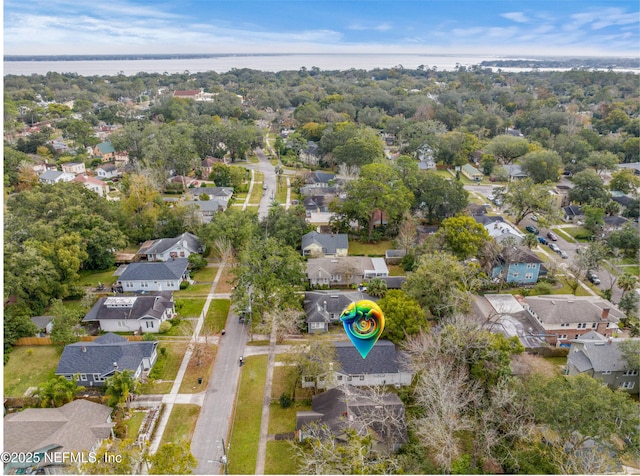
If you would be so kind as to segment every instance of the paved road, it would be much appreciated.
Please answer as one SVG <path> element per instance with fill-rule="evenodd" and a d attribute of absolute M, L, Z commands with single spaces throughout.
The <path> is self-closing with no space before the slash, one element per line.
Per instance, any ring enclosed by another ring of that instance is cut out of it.
<path fill-rule="evenodd" d="M 237 316 L 230 313 L 227 321 L 225 335 L 221 336 L 214 366 L 204 400 L 191 443 L 191 452 L 199 462 L 195 474 L 222 474 L 224 469 L 220 462 L 223 456 L 222 439 L 228 444 L 233 418 L 234 406 L 240 371 L 239 359 L 242 354 L 247 338 L 246 325 L 238 322 Z"/>
<path fill-rule="evenodd" d="M 263 185 L 267 186 L 266 190 L 263 190 L 263 194 L 258 211 L 258 217 L 261 219 L 267 216 L 270 206 L 276 195 L 276 178 L 275 167 L 270 162 L 268 158 L 262 149 L 258 148 L 255 151 L 260 163 L 255 164 L 255 169 L 263 173 L 264 174 Z"/>

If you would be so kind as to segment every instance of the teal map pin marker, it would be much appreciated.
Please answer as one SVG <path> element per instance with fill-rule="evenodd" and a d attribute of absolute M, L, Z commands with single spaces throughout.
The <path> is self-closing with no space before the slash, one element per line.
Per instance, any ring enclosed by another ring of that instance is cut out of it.
<path fill-rule="evenodd" d="M 340 319 L 343 324 L 346 334 L 359 352 L 363 359 L 365 359 L 381 335 L 384 328 L 384 316 L 382 311 L 378 305 L 374 302 L 369 300 L 362 300 L 355 303 L 351 303 L 341 314 Z"/>

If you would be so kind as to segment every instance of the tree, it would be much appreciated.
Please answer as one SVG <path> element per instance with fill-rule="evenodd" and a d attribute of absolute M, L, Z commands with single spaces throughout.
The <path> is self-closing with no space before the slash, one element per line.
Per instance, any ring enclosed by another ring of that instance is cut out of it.
<path fill-rule="evenodd" d="M 466 208 L 468 204 L 468 193 L 460 182 L 448 180 L 431 172 L 421 172 L 418 176 L 417 190 L 415 193 L 415 208 L 419 209 L 426 213 L 428 221 L 432 223 L 457 214 Z"/>
<path fill-rule="evenodd" d="M 88 456 L 82 460 L 84 461 L 79 467 L 78 474 L 99 475 L 110 474 L 114 475 L 133 474 L 139 474 L 140 465 L 144 460 L 143 449 L 136 444 L 133 439 L 124 439 L 120 440 L 110 439 L 106 439 L 101 445 L 94 455 L 95 461 Z"/>
<path fill-rule="evenodd" d="M 303 381 L 316 383 L 321 376 L 329 386 L 335 381 L 335 372 L 339 370 L 337 367 L 335 347 L 333 341 L 328 338 L 320 337 L 312 341 L 307 345 L 299 345 L 292 348 L 286 356 L 286 360 L 290 363 L 295 366 L 296 380 L 294 384 L 292 398 L 295 398 L 295 390 L 299 383 Z"/>
<path fill-rule="evenodd" d="M 407 336 L 414 335 L 423 330 L 427 330 L 429 325 L 425 313 L 416 300 L 411 298 L 403 291 L 394 289 L 388 291 L 384 297 L 377 302 L 384 314 L 385 318 L 385 325 L 383 337 L 397 344 L 403 342 Z"/>
<path fill-rule="evenodd" d="M 638 304 L 639 298 L 637 294 L 628 292 L 623 294 L 617 306 L 624 312 L 627 317 L 631 319 L 636 318 L 638 308 Z"/>
<path fill-rule="evenodd" d="M 619 277 L 617 284 L 620 289 L 625 293 L 632 291 L 636 287 L 638 280 L 636 276 L 629 273 L 625 273 Z"/>
<path fill-rule="evenodd" d="M 78 327 L 80 327 L 80 320 L 84 314 L 82 310 L 74 310 L 63 305 L 62 301 L 57 299 L 53 301 L 48 313 L 54 316 L 52 324 L 51 337 L 52 342 L 59 345 L 64 346 L 78 341 L 78 337 L 76 333 Z"/>
<path fill-rule="evenodd" d="M 132 175 L 123 177 L 121 184 L 124 194 L 122 201 L 121 199 L 123 210 L 128 218 L 129 225 L 128 232 L 129 238 L 135 241 L 143 241 L 154 237 L 154 231 L 162 206 L 162 200 L 160 194 L 152 182 L 151 179 L 142 175 Z"/>
<path fill-rule="evenodd" d="M 346 428 L 344 434 L 344 442 L 338 441 L 336 437 L 326 425 L 319 426 L 316 422 L 304 428 L 305 438 L 302 443 L 295 445 L 300 474 L 395 474 L 399 469 L 397 460 L 391 455 L 375 451 L 373 447 L 373 434 L 361 436 L 352 428 Z"/>
<path fill-rule="evenodd" d="M 599 200 L 607 201 L 610 198 L 602 179 L 594 170 L 588 169 L 574 175 L 573 179 L 574 187 L 569 191 L 568 196 L 570 201 L 582 204 L 590 204 Z"/>
<path fill-rule="evenodd" d="M 630 193 L 636 190 L 640 185 L 640 177 L 637 177 L 632 170 L 628 169 L 621 169 L 611 175 L 611 179 L 609 183 L 609 189 L 613 191 L 620 191 L 624 193 Z"/>
<path fill-rule="evenodd" d="M 362 167 L 360 177 L 347 184 L 346 189 L 347 197 L 340 205 L 340 214 L 349 219 L 356 220 L 361 224 L 368 227 L 368 240 L 372 239 L 375 217 L 376 213 L 386 213 L 388 223 L 398 222 L 409 209 L 412 201 L 412 193 L 408 190 L 392 167 L 386 164 L 370 164 Z"/>
<path fill-rule="evenodd" d="M 625 256 L 630 257 L 636 256 L 640 249 L 640 234 L 635 226 L 631 223 L 626 223 L 622 229 L 612 232 L 607 239 L 607 243 L 610 248 L 614 250 L 620 250 Z"/>
<path fill-rule="evenodd" d="M 58 376 L 51 379 L 42 386 L 38 388 L 38 395 L 41 401 L 41 405 L 43 408 L 60 407 L 72 401 L 78 392 L 84 391 L 86 388 L 75 384 L 79 377 L 77 374 L 72 380 L 68 380 L 63 376 Z"/>
<path fill-rule="evenodd" d="M 586 374 L 580 374 L 572 377 L 560 376 L 551 379 L 529 378 L 525 384 L 527 397 L 532 407 L 537 423 L 545 426 L 553 431 L 555 436 L 547 440 L 553 449 L 560 466 L 571 473 L 595 473 L 610 472 L 613 468 L 607 464 L 612 462 L 601 458 L 599 462 L 605 466 L 595 469 L 584 465 L 596 463 L 591 457 L 603 450 L 617 458 L 627 452 L 636 452 L 640 443 L 637 428 L 640 423 L 640 417 L 631 398 L 623 392 L 612 390 L 605 384 Z M 599 418 L 583 418 L 586 407 Z M 627 442 L 622 442 L 619 438 L 624 438 Z"/>
<path fill-rule="evenodd" d="M 545 184 L 537 184 L 528 178 L 511 183 L 506 191 L 502 194 L 503 202 L 510 207 L 515 216 L 515 224 L 518 225 L 523 219 L 532 214 L 536 214 L 544 218 L 548 219 L 554 215 L 556 209 L 550 195 L 551 185 Z"/>
<path fill-rule="evenodd" d="M 527 140 L 523 138 L 506 135 L 499 135 L 490 140 L 484 149 L 486 153 L 491 154 L 497 158 L 505 164 L 509 164 L 518 158 L 523 156 L 529 152 L 529 144 Z"/>
<path fill-rule="evenodd" d="M 192 474 L 197 465 L 197 461 L 191 452 L 189 443 L 186 441 L 171 442 L 161 445 L 155 453 L 147 458 L 147 460 L 151 466 L 149 470 L 149 474 L 172 474 L 176 475 L 183 474 Z"/>
<path fill-rule="evenodd" d="M 266 217 L 259 223 L 266 237 L 273 237 L 285 244 L 293 248 L 299 247 L 301 236 L 310 231 L 313 227 L 308 224 L 306 220 L 306 213 L 304 208 L 301 204 L 288 209 L 286 209 L 275 202 L 270 208 Z"/>
<path fill-rule="evenodd" d="M 384 297 L 387 292 L 387 286 L 386 282 L 379 278 L 373 278 L 368 281 L 367 286 L 367 292 L 370 296 L 379 297 Z"/>
<path fill-rule="evenodd" d="M 528 249 L 532 249 L 537 246 L 539 242 L 538 241 L 537 236 L 531 233 L 527 233 L 524 238 L 523 243 L 523 245 L 527 247 Z"/>
<path fill-rule="evenodd" d="M 4 352 L 8 352 L 15 342 L 22 337 L 30 337 L 35 335 L 38 330 L 37 326 L 30 320 L 31 314 L 26 306 L 22 305 L 11 305 L 4 308 L 3 332 L 4 334 Z"/>
<path fill-rule="evenodd" d="M 583 212 L 585 217 L 584 224 L 584 228 L 591 232 L 593 235 L 597 235 L 601 231 L 604 224 L 605 211 L 601 208 L 587 205 L 583 207 Z"/>
<path fill-rule="evenodd" d="M 133 370 L 125 370 L 123 371 L 117 371 L 110 377 L 106 379 L 105 385 L 106 387 L 105 394 L 108 398 L 107 405 L 113 408 L 117 408 L 123 412 L 125 404 L 129 401 L 129 399 L 137 394 L 139 390 L 139 380 L 133 376 Z"/>
<path fill-rule="evenodd" d="M 442 239 L 447 249 L 451 251 L 459 260 L 464 260 L 477 255 L 479 251 L 490 237 L 485 227 L 470 216 L 461 215 L 443 220 L 436 234 L 437 237 Z"/>
<path fill-rule="evenodd" d="M 605 171 L 615 171 L 619 162 L 619 160 L 617 156 L 611 152 L 607 151 L 596 151 L 591 153 L 590 153 L 586 160 L 586 163 L 593 168 L 600 177 Z"/>
<path fill-rule="evenodd" d="M 530 152 L 521 158 L 521 166 L 523 171 L 536 183 L 544 183 L 548 181 L 556 182 L 560 174 L 560 170 L 562 166 L 562 160 L 558 152 L 543 150 L 539 151 Z"/>
<path fill-rule="evenodd" d="M 624 339 L 617 342 L 618 349 L 619 349 L 626 364 L 629 369 L 640 369 L 640 340 L 636 339 Z"/>
<path fill-rule="evenodd" d="M 478 271 L 475 267 L 469 264 L 460 263 L 453 255 L 443 252 L 426 253 L 419 258 L 417 268 L 407 276 L 407 279 L 403 285 L 403 289 L 408 296 L 416 300 L 423 308 L 428 310 L 434 317 L 439 318 L 470 310 L 470 299 L 467 292 L 473 290 L 468 288 L 467 283 Z"/>

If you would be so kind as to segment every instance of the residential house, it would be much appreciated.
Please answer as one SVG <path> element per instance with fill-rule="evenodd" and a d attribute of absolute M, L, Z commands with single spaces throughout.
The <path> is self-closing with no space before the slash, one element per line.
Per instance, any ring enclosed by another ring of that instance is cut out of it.
<path fill-rule="evenodd" d="M 202 160 L 200 166 L 202 173 L 202 178 L 207 178 L 212 173 L 214 164 L 219 163 L 226 164 L 226 160 L 223 158 L 217 158 L 208 156 Z"/>
<path fill-rule="evenodd" d="M 110 180 L 115 178 L 120 177 L 120 173 L 115 165 L 106 164 L 97 168 L 96 169 L 96 176 L 102 180 Z"/>
<path fill-rule="evenodd" d="M 156 362 L 158 341 L 129 341 L 124 337 L 111 333 L 107 333 L 90 342 L 79 342 L 65 346 L 56 369 L 56 375 L 64 376 L 67 380 L 77 379 L 76 383 L 85 387 L 104 386 L 106 380 L 117 372 L 128 370 L 132 372 L 133 377 L 139 379 L 143 377 L 143 372 L 150 370 Z"/>
<path fill-rule="evenodd" d="M 186 232 L 175 238 L 163 238 L 144 242 L 136 254 L 139 260 L 144 261 L 161 261 L 165 262 L 177 258 L 187 258 L 192 254 L 203 254 L 205 249 L 204 245 L 197 236 L 188 232 Z"/>
<path fill-rule="evenodd" d="M 122 152 L 117 152 L 114 159 L 115 161 L 115 165 L 119 167 L 125 166 L 129 164 L 129 156 L 127 151 L 120 151 Z"/>
<path fill-rule="evenodd" d="M 630 163 L 621 163 L 616 166 L 619 170 L 624 169 L 628 169 L 633 171 L 635 175 L 640 175 L 640 162 L 634 162 Z"/>
<path fill-rule="evenodd" d="M 584 219 L 584 215 L 582 207 L 573 205 L 569 206 L 562 207 L 563 213 L 563 220 L 567 222 L 576 222 L 580 221 Z"/>
<path fill-rule="evenodd" d="M 296 413 L 296 431 L 298 440 L 304 440 L 310 424 L 314 423 L 326 425 L 339 442 L 346 442 L 346 428 L 352 428 L 360 434 L 370 434 L 374 436 L 374 442 L 373 449 L 388 452 L 395 450 L 408 441 L 404 404 L 395 393 L 389 392 L 378 394 L 374 389 L 337 387 L 312 397 L 312 411 L 300 411 Z"/>
<path fill-rule="evenodd" d="M 539 277 L 542 267 L 543 261 L 536 255 L 530 251 L 524 248 L 516 248 L 513 252 L 513 256 L 508 264 L 503 253 L 499 257 L 499 261 L 492 269 L 492 278 L 499 278 L 508 283 L 515 283 L 523 285 L 536 283 Z M 505 271 L 505 264 L 507 268 Z"/>
<path fill-rule="evenodd" d="M 175 201 L 186 207 L 193 207 L 195 210 L 195 214 L 201 224 L 210 223 L 215 215 L 223 210 L 217 200 L 203 200 L 199 201 L 195 200 L 180 200 L 182 201 Z"/>
<path fill-rule="evenodd" d="M 179 290 L 181 281 L 189 281 L 189 272 L 188 267 L 189 263 L 187 258 L 178 258 L 163 262 L 141 262 L 129 264 L 120 275 L 116 283 L 117 287 L 124 292 L 149 291 L 170 291 Z"/>
<path fill-rule="evenodd" d="M 39 175 L 39 179 L 41 183 L 46 184 L 53 184 L 61 182 L 68 182 L 72 181 L 75 177 L 75 175 L 68 173 L 55 170 L 48 170 Z"/>
<path fill-rule="evenodd" d="M 105 182 L 94 177 L 89 176 L 85 174 L 76 175 L 73 181 L 80 183 L 90 190 L 96 193 L 102 197 L 106 197 L 109 192 L 109 185 Z"/>
<path fill-rule="evenodd" d="M 101 158 L 102 162 L 108 162 L 114 160 L 116 156 L 115 150 L 111 142 L 106 141 L 98 144 L 93 148 L 93 153 L 94 157 Z"/>
<path fill-rule="evenodd" d="M 319 195 L 314 195 L 308 196 L 303 199 L 303 205 L 305 209 L 307 219 L 311 217 L 312 213 L 329 213 L 329 206 L 332 200 L 337 196 L 333 194 L 321 194 Z"/>
<path fill-rule="evenodd" d="M 464 164 L 460 169 L 461 173 L 468 179 L 476 182 L 480 182 L 483 178 L 483 174 L 476 168 L 469 164 Z"/>
<path fill-rule="evenodd" d="M 417 149 L 415 155 L 418 160 L 418 166 L 420 170 L 436 170 L 436 162 L 434 156 L 434 152 L 432 148 L 427 144 L 423 144 L 420 148 Z"/>
<path fill-rule="evenodd" d="M 303 256 L 324 257 L 348 256 L 348 234 L 334 234 L 318 233 L 316 230 L 303 235 L 301 248 Z"/>
<path fill-rule="evenodd" d="M 34 316 L 29 319 L 35 324 L 38 329 L 36 336 L 39 337 L 44 337 L 50 335 L 53 328 L 53 322 L 54 316 Z"/>
<path fill-rule="evenodd" d="M 54 140 L 50 142 L 56 154 L 60 155 L 61 154 L 69 152 L 71 150 L 69 146 L 62 141 L 60 140 Z"/>
<path fill-rule="evenodd" d="M 406 250 L 402 249 L 396 249 L 392 250 L 385 250 L 385 262 L 389 265 L 397 265 L 401 264 L 402 260 L 406 254 Z"/>
<path fill-rule="evenodd" d="M 74 467 L 63 468 L 70 460 L 63 461 L 63 454 L 70 456 L 83 452 L 96 452 L 104 440 L 114 436 L 112 430 L 115 424 L 111 419 L 112 408 L 83 399 L 77 399 L 58 408 L 27 408 L 21 411 L 5 415 L 3 421 L 4 451 L 8 454 L 31 455 L 33 457 L 15 458 L 16 461 L 5 464 L 4 474 L 63 474 L 69 470 L 73 475 L 78 469 Z"/>
<path fill-rule="evenodd" d="M 70 162 L 68 163 L 64 163 L 61 167 L 63 172 L 64 172 L 76 175 L 81 174 L 86 174 L 86 170 L 84 162 Z"/>
<path fill-rule="evenodd" d="M 302 386 L 306 388 L 313 387 L 321 389 L 344 384 L 355 386 L 382 386 L 386 385 L 403 386 L 410 386 L 413 377 L 412 373 L 404 369 L 400 361 L 400 357 L 397 352 L 395 346 L 391 341 L 379 339 L 364 360 L 356 348 L 350 341 L 343 341 L 335 342 L 336 361 L 333 366 L 335 377 L 327 375 L 316 378 L 303 378 Z"/>
<path fill-rule="evenodd" d="M 163 322 L 176 316 L 175 305 L 171 292 L 163 292 L 156 295 L 126 296 L 112 296 L 100 298 L 83 318 L 82 323 L 98 323 L 101 331 L 108 332 L 158 333 L 160 326 Z"/>
<path fill-rule="evenodd" d="M 308 184 L 300 188 L 300 194 L 306 197 L 306 196 L 331 195 L 335 196 L 338 195 L 338 188 L 334 186 L 326 186 L 320 183 L 314 183 L 312 184 Z"/>
<path fill-rule="evenodd" d="M 620 204 L 622 207 L 627 208 L 631 205 L 632 205 L 635 200 L 635 199 L 619 191 L 612 191 L 611 194 L 611 199 L 616 202 Z"/>
<path fill-rule="evenodd" d="M 604 216 L 604 229 L 608 231 L 615 231 L 621 229 L 625 224 L 629 222 L 629 220 L 623 217 L 619 216 Z"/>
<path fill-rule="evenodd" d="M 524 137 L 524 136 L 520 130 L 513 128 L 507 128 L 505 133 L 506 135 L 510 135 L 516 137 Z"/>
<path fill-rule="evenodd" d="M 307 329 L 310 334 L 324 332 L 328 332 L 330 324 L 338 322 L 341 314 L 349 304 L 356 302 L 365 298 L 362 292 L 356 291 L 313 291 L 305 293 L 304 306 L 306 317 Z"/>
<path fill-rule="evenodd" d="M 484 225 L 488 233 L 496 242 L 501 243 L 508 238 L 512 238 L 516 244 L 521 244 L 524 239 L 524 235 L 517 229 L 509 224 L 505 222 L 499 221 L 494 221 Z"/>
<path fill-rule="evenodd" d="M 348 286 L 354 284 L 359 284 L 366 280 L 376 277 L 388 276 L 389 272 L 386 264 L 383 258 L 377 258 L 349 256 L 337 258 L 308 258 L 306 274 L 311 286 L 334 286 L 338 285 L 343 286 Z"/>
<path fill-rule="evenodd" d="M 523 171 L 520 165 L 516 164 L 509 164 L 501 167 L 505 170 L 507 176 L 508 176 L 510 181 L 519 180 L 523 179 L 528 177 L 527 173 Z"/>
<path fill-rule="evenodd" d="M 472 218 L 478 223 L 485 225 L 491 224 L 495 222 L 504 222 L 504 218 L 501 216 L 492 216 L 488 215 L 485 213 L 474 213 L 476 214 L 472 214 Z"/>
<path fill-rule="evenodd" d="M 552 295 L 542 295 L 538 296 L 529 296 L 524 299 L 524 307 L 531 316 L 531 320 L 541 328 L 549 345 L 569 346 L 570 341 L 578 338 L 582 335 L 594 330 L 606 337 L 611 337 L 618 329 L 617 322 L 626 316 L 610 302 L 598 296 Z"/>
<path fill-rule="evenodd" d="M 403 284 L 407 280 L 406 276 L 386 276 L 382 277 L 377 278 L 381 280 L 386 284 L 387 289 L 401 289 Z"/>
<path fill-rule="evenodd" d="M 494 333 L 499 333 L 508 338 L 517 337 L 522 345 L 527 349 L 534 350 L 545 348 L 549 345 L 545 338 L 544 328 L 530 314 L 525 308 L 526 304 L 522 296 L 514 296 L 510 294 L 487 294 L 483 297 L 475 295 L 473 305 L 475 314 L 484 319 L 486 328 Z"/>
<path fill-rule="evenodd" d="M 619 346 L 620 343 L 629 340 L 606 337 L 594 331 L 590 331 L 576 339 L 571 340 L 571 345 L 567 360 L 566 375 L 577 375 L 585 372 L 592 377 L 602 381 L 613 389 L 619 389 L 632 394 L 639 394 L 640 384 L 638 375 L 640 368 L 631 368 L 623 356 Z"/>
<path fill-rule="evenodd" d="M 197 101 L 213 101 L 215 96 L 218 94 L 214 93 L 206 93 L 202 87 L 198 90 L 175 90 L 173 93 L 173 97 L 184 99 L 191 99 Z"/>
<path fill-rule="evenodd" d="M 320 171 L 316 171 L 307 175 L 305 182 L 306 184 L 324 188 L 329 187 L 331 183 L 335 181 L 336 175 L 332 173 L 328 173 Z"/>
<path fill-rule="evenodd" d="M 312 212 L 307 214 L 306 222 L 315 227 L 316 231 L 320 232 L 331 233 L 331 225 L 330 227 L 331 220 L 336 214 L 332 212 Z"/>
<path fill-rule="evenodd" d="M 186 193 L 192 196 L 197 201 L 208 201 L 204 199 L 208 196 L 208 200 L 216 204 L 219 210 L 223 211 L 228 208 L 230 199 L 231 199 L 235 190 L 231 187 L 196 187 L 187 189 Z"/>

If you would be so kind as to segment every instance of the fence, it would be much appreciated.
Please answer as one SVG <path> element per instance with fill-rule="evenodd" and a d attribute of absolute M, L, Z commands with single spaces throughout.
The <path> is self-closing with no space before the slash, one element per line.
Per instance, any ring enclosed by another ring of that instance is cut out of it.
<path fill-rule="evenodd" d="M 22 337 L 17 340 L 14 345 L 17 346 L 30 346 L 47 345 L 51 345 L 54 343 L 50 337 Z M 79 341 L 84 342 L 90 342 L 96 339 L 101 336 L 80 336 Z M 143 337 L 141 336 L 126 335 L 122 337 L 124 337 L 130 341 L 142 341 Z"/>

